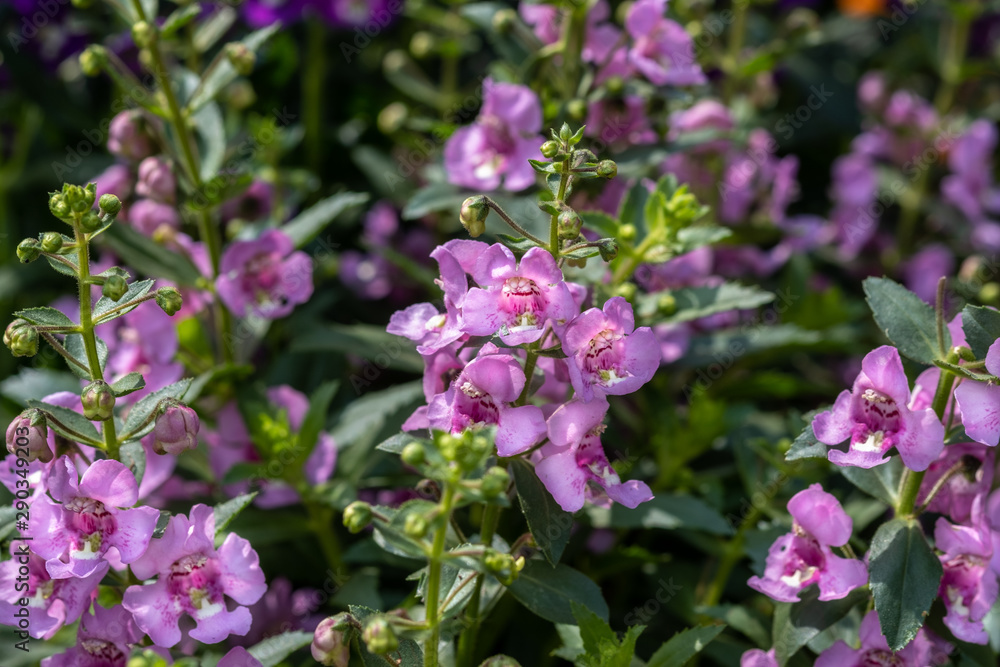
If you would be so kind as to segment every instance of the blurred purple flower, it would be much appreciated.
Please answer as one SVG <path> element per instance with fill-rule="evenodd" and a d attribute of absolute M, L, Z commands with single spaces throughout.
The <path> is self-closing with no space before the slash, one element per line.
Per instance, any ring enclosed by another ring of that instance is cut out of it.
<path fill-rule="evenodd" d="M 304 252 L 296 251 L 290 238 L 282 231 L 273 229 L 264 232 L 258 239 L 250 241 L 237 241 L 228 246 L 222 256 L 219 276 L 216 281 L 217 293 L 227 307 L 238 316 L 244 316 L 249 312 L 258 317 L 268 319 L 278 319 L 289 315 L 297 304 L 305 303 L 313 293 L 312 260 Z"/>

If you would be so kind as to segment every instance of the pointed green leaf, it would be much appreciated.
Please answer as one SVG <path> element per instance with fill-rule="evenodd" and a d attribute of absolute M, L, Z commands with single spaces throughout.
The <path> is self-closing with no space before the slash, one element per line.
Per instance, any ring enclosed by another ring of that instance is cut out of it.
<path fill-rule="evenodd" d="M 107 297 L 102 296 L 94 306 L 93 311 L 94 318 L 98 319 L 103 315 L 120 305 L 125 304 L 132 300 L 140 298 L 146 295 L 154 285 L 155 280 L 149 279 L 146 280 L 136 281 L 130 284 L 127 291 L 118 301 L 114 301 Z M 121 310 L 116 313 L 115 317 L 126 314 L 139 305 L 137 304 Z"/>
<path fill-rule="evenodd" d="M 242 511 L 249 506 L 258 493 L 256 491 L 251 493 L 241 495 L 217 505 L 213 509 L 213 513 L 215 521 L 215 532 L 217 536 L 221 534 Z"/>
<path fill-rule="evenodd" d="M 185 7 L 181 7 L 172 12 L 166 19 L 160 30 L 160 34 L 162 38 L 169 38 L 179 30 L 189 23 L 201 13 L 202 7 L 196 3 Z"/>
<path fill-rule="evenodd" d="M 732 535 L 733 529 L 730 523 L 726 521 L 718 511 L 698 498 L 683 494 L 662 494 L 632 510 L 616 503 L 611 510 L 611 525 L 620 528 L 633 528 L 686 529 L 706 532 L 717 535 Z"/>
<path fill-rule="evenodd" d="M 898 491 L 903 468 L 899 457 L 892 457 L 889 462 L 870 469 L 855 467 L 839 467 L 841 474 L 861 490 L 891 506 L 895 506 L 898 499 Z"/>
<path fill-rule="evenodd" d="M 81 414 L 66 408 L 45 403 L 39 400 L 32 399 L 26 402 L 31 407 L 38 408 L 46 414 L 47 425 L 58 433 L 75 442 L 83 442 L 90 444 L 102 442 L 101 436 L 93 424 Z"/>
<path fill-rule="evenodd" d="M 330 381 L 323 384 L 312 393 L 308 409 L 298 434 L 298 442 L 301 452 L 297 455 L 297 459 L 306 460 L 312 452 L 325 425 L 331 401 L 339 386 L 339 381 Z"/>
<path fill-rule="evenodd" d="M 317 237 L 329 224 L 347 210 L 366 203 L 370 197 L 367 193 L 342 192 L 322 200 L 297 216 L 281 227 L 282 231 L 290 237 L 296 248 L 301 248 Z"/>
<path fill-rule="evenodd" d="M 20 310 L 16 312 L 14 316 L 22 318 L 27 321 L 40 326 L 52 326 L 72 328 L 78 326 L 73 321 L 62 312 L 50 307 L 37 307 Z"/>
<path fill-rule="evenodd" d="M 137 372 L 131 372 L 109 386 L 116 397 L 120 397 L 145 388 L 145 381 L 141 374 Z"/>
<path fill-rule="evenodd" d="M 804 646 L 823 631 L 843 618 L 857 605 L 867 600 L 869 594 L 863 589 L 855 589 L 842 599 L 822 602 L 818 600 L 819 590 L 817 586 L 811 586 L 800 593 L 800 603 L 779 603 L 776 608 L 773 620 L 773 643 L 778 664 L 783 665 Z"/>
<path fill-rule="evenodd" d="M 257 660 L 265 667 L 276 667 L 295 652 L 311 644 L 313 637 L 313 632 L 291 631 L 267 638 L 247 650 Z"/>
<path fill-rule="evenodd" d="M 558 562 L 570 538 L 573 518 L 571 514 L 561 509 L 539 478 L 530 464 L 521 458 L 514 458 L 509 469 L 517 490 L 520 506 L 532 535 L 547 561 L 554 567 Z"/>
<path fill-rule="evenodd" d="M 824 410 L 816 410 L 805 415 L 804 419 L 807 423 L 800 434 L 796 438 L 791 445 L 785 455 L 785 461 L 793 461 L 808 458 L 827 458 L 829 447 L 825 444 L 819 442 L 814 433 L 812 423 L 815 416 Z"/>
<path fill-rule="evenodd" d="M 146 467 L 146 462 L 145 449 L 140 441 L 136 440 L 127 443 L 121 446 L 119 461 L 131 469 L 135 477 L 137 484 L 141 484 Z"/>
<path fill-rule="evenodd" d="M 70 334 L 65 337 L 63 345 L 68 352 L 76 359 L 86 366 L 88 365 L 88 359 L 82 336 L 79 334 Z M 109 354 L 108 348 L 105 342 L 101 338 L 96 339 L 97 356 L 103 373 L 106 366 Z M 88 381 L 92 379 L 90 373 L 71 363 L 67 363 L 68 368 L 76 375 Z"/>
<path fill-rule="evenodd" d="M 193 286 L 200 276 L 199 271 L 186 256 L 172 251 L 126 225 L 116 224 L 110 227 L 104 238 L 116 255 L 133 267 L 142 267 L 143 273 L 170 280 L 182 286 Z"/>
<path fill-rule="evenodd" d="M 187 109 L 190 113 L 196 111 L 216 98 L 220 91 L 238 78 L 238 73 L 227 57 L 222 56 L 217 65 L 209 71 L 207 76 L 199 85 L 198 89 L 187 103 Z M 276 22 L 252 33 L 242 40 L 242 44 L 253 52 L 257 52 L 263 45 L 281 26 L 280 22 Z"/>
<path fill-rule="evenodd" d="M 127 436 L 129 439 L 138 438 L 153 429 L 153 421 L 142 427 L 143 422 L 155 411 L 161 400 L 168 398 L 181 400 L 185 394 L 192 381 L 189 377 L 176 383 L 169 385 L 146 396 L 136 403 L 130 410 L 124 424 L 123 437 Z"/>
<path fill-rule="evenodd" d="M 941 355 L 937 342 L 936 318 L 933 308 L 908 289 L 888 278 L 869 277 L 863 282 L 864 291 L 876 322 L 892 344 L 898 348 L 900 353 L 915 361 L 930 365 Z M 951 345 L 950 331 L 944 327 L 944 346 L 947 350 Z"/>
<path fill-rule="evenodd" d="M 594 581 L 580 572 L 566 565 L 560 563 L 553 568 L 549 564 L 539 560 L 530 560 L 517 578 L 508 588 L 510 594 L 528 609 L 542 618 L 555 623 L 576 623 L 572 612 L 571 603 L 575 601 L 588 608 L 603 620 L 607 621 L 609 612 L 607 604 L 604 600 L 600 589 Z"/>
<path fill-rule="evenodd" d="M 713 625 L 693 628 L 684 630 L 676 634 L 659 648 L 647 662 L 647 667 L 682 667 L 725 629 L 726 625 Z"/>
<path fill-rule="evenodd" d="M 74 255 L 61 255 L 61 257 L 69 261 L 76 268 L 72 268 L 61 261 L 50 256 L 46 255 L 46 259 L 52 268 L 59 273 L 75 278 L 78 276 L 78 261 Z"/>
<path fill-rule="evenodd" d="M 967 341 L 977 359 L 985 359 L 990 346 L 1000 337 L 1000 312 L 990 307 L 970 306 L 965 307 L 962 312 L 962 326 Z"/>

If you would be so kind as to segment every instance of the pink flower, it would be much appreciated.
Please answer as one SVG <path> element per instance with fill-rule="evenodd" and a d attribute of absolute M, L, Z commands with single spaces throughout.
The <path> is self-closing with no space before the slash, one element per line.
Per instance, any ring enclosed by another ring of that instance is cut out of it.
<path fill-rule="evenodd" d="M 613 297 L 607 301 L 602 309 L 591 308 L 572 320 L 561 334 L 563 350 L 567 355 L 570 378 L 577 395 L 585 401 L 589 401 L 596 395 L 621 395 L 631 393 L 650 380 L 659 366 L 660 350 L 655 336 L 649 327 L 634 328 L 634 316 L 631 305 L 622 297 Z"/>
<path fill-rule="evenodd" d="M 944 664 L 947 660 L 942 660 L 938 657 L 942 651 L 946 653 L 952 647 L 934 639 L 927 630 L 922 628 L 907 646 L 895 653 L 891 651 L 885 638 L 882 634 L 877 612 L 872 610 L 865 615 L 859 630 L 860 648 L 854 649 L 842 640 L 836 642 L 815 660 L 814 667 L 866 667 L 878 665 L 891 665 L 901 667 L 926 667 L 930 665 Z"/>
<path fill-rule="evenodd" d="M 152 237 L 158 233 L 173 232 L 178 231 L 181 225 L 181 218 L 173 205 L 159 202 L 152 199 L 140 199 L 128 207 L 128 221 L 134 228 L 145 236 Z"/>
<path fill-rule="evenodd" d="M 992 535 L 983 511 L 983 497 L 974 500 L 971 516 L 971 525 L 954 525 L 941 516 L 935 526 L 935 547 L 944 552 L 940 557 L 944 570 L 938 595 L 944 603 L 947 613 L 944 619 L 945 624 L 959 640 L 985 645 L 989 641 L 982 622 L 998 597 L 998 575 L 990 566 L 993 555 Z"/>
<path fill-rule="evenodd" d="M 48 431 L 44 416 L 36 409 L 31 409 L 23 412 L 11 422 L 6 431 L 6 449 L 11 454 L 16 454 L 30 463 L 36 460 L 46 463 L 52 460 L 53 454 L 47 442 Z"/>
<path fill-rule="evenodd" d="M 605 144 L 617 148 L 625 148 L 632 145 L 637 145 L 655 143 L 658 138 L 656 132 L 651 128 L 649 118 L 646 113 L 646 104 L 644 98 L 637 96 L 627 96 L 621 100 L 598 99 L 589 104 L 586 124 L 586 135 L 598 138 Z"/>
<path fill-rule="evenodd" d="M 538 96 L 528 87 L 507 83 L 495 83 L 490 77 L 483 82 L 484 103 L 474 124 L 458 129 L 445 144 L 444 164 L 450 183 L 478 190 L 494 190 L 503 185 L 508 192 L 522 190 L 535 183 L 535 173 L 527 159 L 542 159 L 539 149 L 541 143 L 542 111 Z"/>
<path fill-rule="evenodd" d="M 700 67 L 696 62 L 692 40 L 681 25 L 664 17 L 667 0 L 639 0 L 630 9 L 625 21 L 626 29 L 635 42 L 628 54 L 630 62 L 650 81 L 657 85 L 671 85 L 682 86 L 703 84 L 707 81 Z"/>
<path fill-rule="evenodd" d="M 187 405 L 174 404 L 169 406 L 156 417 L 153 432 L 154 438 L 153 449 L 159 454 L 170 454 L 175 455 L 187 449 L 194 449 L 197 445 L 197 435 L 200 428 L 200 421 L 195 411 Z"/>
<path fill-rule="evenodd" d="M 176 181 L 170 161 L 157 156 L 144 159 L 140 164 L 138 170 L 138 181 L 136 185 L 136 194 L 140 196 L 145 197 L 169 204 L 173 204 L 176 197 Z"/>
<path fill-rule="evenodd" d="M 147 127 L 147 121 L 141 112 L 137 110 L 128 110 L 120 113 L 113 118 L 109 126 L 107 148 L 113 154 L 133 162 L 137 162 L 152 154 L 154 150 L 152 138 Z"/>
<path fill-rule="evenodd" d="M 136 626 L 130 613 L 120 605 L 107 609 L 95 603 L 93 613 L 84 614 L 78 631 L 76 645 L 63 653 L 42 659 L 41 667 L 126 667 L 131 651 L 131 646 L 137 643 L 143 636 Z"/>
<path fill-rule="evenodd" d="M 587 483 L 594 483 L 603 489 L 611 499 L 631 509 L 653 498 L 651 490 L 644 482 L 633 480 L 623 483 L 609 462 L 601 443 L 601 434 L 604 430 L 603 420 L 609 405 L 602 397 L 588 403 L 572 401 L 557 408 L 548 419 L 547 428 L 550 442 L 541 448 L 542 459 L 535 466 L 536 473 L 558 504 L 567 512 L 576 512 L 584 506 Z"/>
<path fill-rule="evenodd" d="M 775 655 L 775 651 L 773 648 L 766 652 L 760 649 L 752 649 L 747 651 L 741 656 L 740 667 L 778 667 L 778 663 Z"/>
<path fill-rule="evenodd" d="M 549 321 L 558 323 L 572 318 L 577 312 L 572 295 L 553 256 L 546 250 L 538 247 L 528 250 L 518 262 L 510 249 L 497 243 L 481 255 L 473 275 L 480 287 L 470 289 L 462 307 L 462 330 L 472 335 L 492 335 L 496 333 L 506 345 L 513 346 L 540 340 Z"/>
<path fill-rule="evenodd" d="M 157 576 L 156 581 L 140 586 L 131 586 L 124 593 L 123 606 L 134 614 L 136 623 L 157 645 L 169 648 L 177 644 L 182 638 L 179 622 L 183 615 L 191 615 L 196 627 L 190 631 L 190 637 L 205 644 L 215 644 L 231 634 L 243 635 L 250 629 L 251 616 L 246 607 L 258 601 L 266 591 L 266 585 L 257 554 L 246 540 L 230 532 L 219 549 L 214 547 L 215 521 L 212 508 L 199 503 L 191 509 L 190 518 L 178 514 L 171 518 L 162 537 L 151 542 L 145 554 L 132 565 L 133 574 L 144 580 Z M 226 596 L 239 605 L 231 610 L 227 607 Z"/>
<path fill-rule="evenodd" d="M 109 459 L 95 461 L 78 481 L 78 471 L 68 457 L 60 457 L 49 471 L 46 487 L 54 501 L 43 495 L 32 505 L 30 523 L 34 551 L 45 559 L 48 572 L 53 578 L 86 577 L 99 569 L 108 550 L 114 547 L 122 563 L 133 563 L 145 552 L 159 517 L 159 511 L 150 507 L 130 508 L 138 501 L 138 486 L 132 472 L 120 462 Z"/>
<path fill-rule="evenodd" d="M 910 396 L 909 387 L 898 351 L 890 346 L 881 346 L 864 357 L 861 372 L 855 381 L 851 391 L 843 391 L 838 397 L 831 411 L 820 413 L 813 421 L 814 434 L 819 441 L 830 446 L 837 445 L 850 438 L 849 452 L 831 450 L 828 455 L 829 460 L 837 465 L 869 468 L 888 462 L 888 451 L 896 447 L 906 467 L 916 471 L 923 471 L 939 456 L 944 447 L 944 428 L 932 409 L 912 410 L 907 406 Z"/>
<path fill-rule="evenodd" d="M 853 589 L 866 584 L 868 579 L 865 565 L 861 560 L 840 558 L 832 553 L 830 547 L 846 545 L 851 536 L 853 524 L 835 497 L 825 492 L 819 484 L 814 484 L 790 498 L 788 509 L 793 519 L 792 531 L 776 540 L 769 550 L 763 577 L 753 576 L 747 581 L 750 587 L 778 601 L 787 602 L 799 602 L 799 593 L 814 583 L 819 586 L 821 601 L 841 599 Z"/>
<path fill-rule="evenodd" d="M 967 522 L 971 516 L 974 503 L 977 498 L 981 500 L 988 494 L 992 486 L 995 467 L 993 450 L 976 443 L 958 443 L 946 447 L 941 457 L 930 465 L 922 482 L 917 502 L 922 504 L 927 495 L 943 476 L 957 465 L 961 466 L 958 471 L 952 474 L 932 499 L 927 508 L 930 511 L 945 514 L 958 523 Z"/>
<path fill-rule="evenodd" d="M 494 345 L 488 343 L 481 348 L 478 357 L 469 363 L 443 394 L 436 395 L 428 406 L 427 417 L 432 428 L 455 434 L 461 433 L 467 429 L 491 425 L 497 425 L 496 444 L 499 455 L 505 457 L 522 453 L 541 440 L 546 431 L 545 420 L 540 408 L 530 405 L 515 407 L 508 405 L 517 400 L 525 385 L 524 371 L 514 357 L 501 353 Z"/>
<path fill-rule="evenodd" d="M 1000 387 L 991 383 L 978 382 L 966 379 L 955 389 L 954 396 L 961 411 L 966 434 L 974 440 L 990 446 L 996 446 L 1000 437 Z M 1000 339 L 992 344 L 988 350 L 985 361 L 986 369 L 994 375 L 1000 374 Z"/>
<path fill-rule="evenodd" d="M 13 627 L 18 627 L 18 618 L 14 615 L 24 608 L 17 602 L 22 598 L 27 598 L 30 617 L 30 636 L 39 639 L 50 639 L 64 625 L 74 623 L 89 606 L 100 582 L 109 569 L 108 563 L 104 561 L 88 576 L 80 578 L 54 579 L 49 575 L 43 558 L 28 551 L 28 542 L 17 541 L 11 544 L 12 559 L 0 563 L 0 623 Z M 19 569 L 26 566 L 28 570 L 26 577 Z"/>
<path fill-rule="evenodd" d="M 279 319 L 291 313 L 295 305 L 306 302 L 313 293 L 312 263 L 308 255 L 300 251 L 295 251 L 292 241 L 283 231 L 273 229 L 264 232 L 257 240 L 233 242 L 225 251 L 221 259 L 220 274 L 216 282 L 218 294 L 228 309 L 241 317 L 251 311 L 257 317 L 268 319 Z"/>
<path fill-rule="evenodd" d="M 262 663 L 251 655 L 244 647 L 235 647 L 228 652 L 219 662 L 217 667 L 263 667 Z"/>

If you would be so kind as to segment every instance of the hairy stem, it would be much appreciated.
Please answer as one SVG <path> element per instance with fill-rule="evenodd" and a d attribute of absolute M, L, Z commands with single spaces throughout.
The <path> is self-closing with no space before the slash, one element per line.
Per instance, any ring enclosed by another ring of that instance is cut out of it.
<path fill-rule="evenodd" d="M 424 646 L 424 667 L 437 667 L 439 663 L 438 654 L 438 649 L 440 642 L 440 624 L 439 593 L 441 582 L 441 571 L 446 537 L 455 498 L 455 487 L 453 482 L 446 482 L 440 507 L 442 511 L 434 537 L 431 554 L 429 559 L 426 600 L 426 621 L 430 634 Z"/>

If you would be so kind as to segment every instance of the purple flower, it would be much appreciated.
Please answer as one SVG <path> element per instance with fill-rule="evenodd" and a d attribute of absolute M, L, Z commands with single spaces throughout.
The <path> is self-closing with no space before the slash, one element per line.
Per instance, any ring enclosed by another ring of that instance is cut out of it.
<path fill-rule="evenodd" d="M 323 665 L 334 667 L 348 667 L 350 660 L 350 643 L 345 636 L 344 632 L 335 628 L 343 619 L 335 617 L 329 617 L 322 621 L 315 630 L 313 640 L 310 647 L 314 660 Z"/>
<path fill-rule="evenodd" d="M 42 659 L 41 667 L 126 667 L 131 651 L 131 646 L 137 643 L 143 636 L 136 626 L 130 613 L 120 605 L 107 609 L 95 603 L 93 613 L 86 613 L 82 617 L 76 640 L 76 645 L 63 653 Z"/>
<path fill-rule="evenodd" d="M 246 606 L 257 602 L 267 590 L 257 554 L 248 541 L 231 532 L 217 550 L 214 545 L 215 521 L 212 508 L 199 503 L 191 509 L 190 518 L 175 514 L 170 520 L 162 538 L 153 540 L 145 554 L 131 566 L 133 573 L 142 580 L 158 576 L 153 583 L 140 586 L 130 586 L 124 593 L 123 606 L 134 614 L 136 623 L 157 645 L 169 648 L 177 644 L 182 638 L 179 622 L 184 614 L 193 618 L 196 627 L 190 631 L 190 637 L 205 644 L 215 644 L 231 634 L 243 635 L 250 629 L 251 616 Z M 239 605 L 231 610 L 227 607 L 226 596 Z"/>
<path fill-rule="evenodd" d="M 85 577 L 99 570 L 108 549 L 115 548 L 121 563 L 127 564 L 135 562 L 146 551 L 159 516 L 158 510 L 147 506 L 130 509 L 138 500 L 138 486 L 132 472 L 120 462 L 109 459 L 95 461 L 78 481 L 78 471 L 68 457 L 60 457 L 50 470 L 46 487 L 54 501 L 43 495 L 32 505 L 30 521 L 34 552 L 46 559 L 47 572 L 54 578 Z"/>
<path fill-rule="evenodd" d="M 646 78 L 656 85 L 672 85 L 680 86 L 704 84 L 706 80 L 700 66 L 696 63 L 692 39 L 681 25 L 664 17 L 667 0 L 638 0 L 629 10 L 625 23 L 627 30 L 634 42 L 628 54 L 629 60 Z"/>
<path fill-rule="evenodd" d="M 462 307 L 462 331 L 472 335 L 492 335 L 497 333 L 506 345 L 513 346 L 536 341 L 541 338 L 548 322 L 564 322 L 576 315 L 576 305 L 553 256 L 545 249 L 536 247 L 528 250 L 518 262 L 510 249 L 497 243 L 481 255 L 473 275 L 479 287 L 470 289 Z"/>
<path fill-rule="evenodd" d="M 869 113 L 874 113 L 878 112 L 884 103 L 887 97 L 887 84 L 884 73 L 877 71 L 868 71 L 861 78 L 858 85 L 857 94 L 859 105 L 862 111 Z"/>
<path fill-rule="evenodd" d="M 906 286 L 928 303 L 933 305 L 936 299 L 937 285 L 941 277 L 953 275 L 955 265 L 955 257 L 951 250 L 941 243 L 933 243 L 924 247 L 905 262 L 902 268 Z"/>
<path fill-rule="evenodd" d="M 988 213 L 1000 213 L 1000 189 L 994 187 L 992 179 L 992 157 L 998 142 L 998 133 L 993 123 L 982 119 L 974 122 L 956 142 L 949 153 L 948 162 L 952 173 L 942 180 L 941 188 L 944 199 L 956 207 L 973 223 L 985 222 Z"/>
<path fill-rule="evenodd" d="M 646 113 L 646 103 L 643 97 L 629 95 L 622 100 L 598 99 L 589 104 L 586 125 L 586 136 L 598 138 L 605 144 L 617 149 L 622 149 L 632 145 L 650 144 L 656 142 L 658 138 L 656 133 L 650 126 L 650 120 Z"/>
<path fill-rule="evenodd" d="M 254 657 L 243 647 L 235 647 L 228 652 L 219 662 L 217 667 L 263 667 L 262 663 Z"/>
<path fill-rule="evenodd" d="M 110 124 L 107 147 L 112 154 L 132 162 L 138 162 L 151 155 L 155 152 L 153 141 L 147 127 L 147 121 L 140 111 L 128 110 L 120 113 L 113 118 Z"/>
<path fill-rule="evenodd" d="M 53 454 L 47 441 L 48 433 L 44 415 L 35 408 L 22 413 L 11 422 L 6 431 L 6 443 L 7 451 L 11 454 L 16 454 L 29 462 L 37 460 L 47 463 L 52 460 Z"/>
<path fill-rule="evenodd" d="M 773 648 L 766 652 L 760 649 L 752 649 L 747 651 L 741 656 L 740 667 L 779 667 L 774 650 Z"/>
<path fill-rule="evenodd" d="M 394 266 L 383 257 L 353 250 L 349 250 L 341 253 L 338 272 L 341 280 L 357 297 L 368 300 L 378 300 L 383 299 L 391 293 L 394 287 L 393 280 Z"/>
<path fill-rule="evenodd" d="M 561 21 L 562 17 L 559 8 L 545 4 L 538 4 L 521 1 L 518 6 L 518 13 L 527 25 L 531 26 L 535 34 L 542 43 L 547 45 L 559 41 L 561 34 Z"/>
<path fill-rule="evenodd" d="M 990 383 L 978 382 L 966 379 L 956 388 L 954 395 L 961 413 L 966 433 L 973 440 L 991 446 L 996 446 L 1000 437 L 1000 387 Z M 988 350 L 985 361 L 986 369 L 994 375 L 1000 374 L 1000 340 L 993 343 Z"/>
<path fill-rule="evenodd" d="M 429 405 L 427 413 L 430 427 L 458 435 L 467 429 L 491 425 L 497 425 L 496 444 L 499 455 L 505 457 L 522 453 L 541 440 L 546 432 L 545 420 L 540 407 L 529 405 L 514 407 L 509 405 L 519 397 L 525 385 L 524 371 L 514 357 L 501 353 L 497 347 L 488 343 L 482 347 L 476 359 L 472 360 L 443 393 L 436 395 Z"/>
<path fill-rule="evenodd" d="M 384 29 L 391 24 L 396 14 L 402 11 L 402 0 L 397 0 L 390 11 L 390 0 L 312 0 L 316 9 L 328 24 L 335 27 L 351 28 L 357 26 L 363 26 L 368 31 L 377 28 Z"/>
<path fill-rule="evenodd" d="M 957 443 L 946 447 L 941 457 L 930 465 L 923 480 L 917 502 L 922 504 L 930 491 L 946 473 L 959 466 L 958 470 L 952 473 L 944 484 L 932 499 L 927 508 L 930 511 L 945 514 L 955 522 L 962 523 L 969 521 L 972 515 L 972 509 L 977 497 L 981 502 L 991 489 L 995 467 L 993 450 L 976 443 Z"/>
<path fill-rule="evenodd" d="M 930 633 L 924 628 L 920 629 L 914 639 L 898 652 L 892 652 L 882 632 L 876 611 L 872 610 L 866 614 L 859 629 L 860 647 L 855 650 L 842 640 L 837 641 L 819 656 L 815 662 L 814 667 L 866 667 L 878 665 L 891 665 L 901 667 L 926 667 L 930 665 L 943 664 L 948 661 L 934 658 L 941 650 L 930 637 Z"/>
<path fill-rule="evenodd" d="M 456 131 L 445 145 L 444 163 L 450 183 L 474 189 L 493 191 L 502 186 L 509 191 L 523 190 L 535 182 L 535 172 L 527 159 L 542 159 L 539 148 L 542 123 L 541 105 L 536 94 L 527 87 L 508 83 L 495 83 L 488 77 L 483 84 L 484 104 L 475 122 Z"/>
<path fill-rule="evenodd" d="M 30 636 L 39 639 L 49 639 L 65 625 L 74 623 L 90 605 L 100 582 L 109 569 L 108 563 L 103 561 L 91 575 L 81 578 L 53 579 L 46 569 L 45 560 L 36 554 L 27 552 L 28 542 L 11 543 L 12 559 L 0 563 L 0 623 L 12 627 L 18 627 L 18 618 L 14 615 L 23 607 L 17 603 L 22 598 L 27 598 L 30 617 Z M 19 569 L 26 566 L 29 570 L 26 576 Z M 18 590 L 17 586 L 26 584 L 27 588 Z"/>
<path fill-rule="evenodd" d="M 158 156 L 154 156 L 144 159 L 140 164 L 138 170 L 138 181 L 135 189 L 137 195 L 173 205 L 176 197 L 176 179 L 170 161 Z"/>
<path fill-rule="evenodd" d="M 835 160 L 833 167 L 833 180 L 831 196 L 835 204 L 831 217 L 838 227 L 838 236 L 842 250 L 847 257 L 853 257 L 872 237 L 877 229 L 878 219 L 869 213 L 869 207 L 874 203 L 877 192 L 877 175 L 874 164 L 869 156 L 859 153 L 852 153 Z"/>
<path fill-rule="evenodd" d="M 945 624 L 959 640 L 985 645 L 989 641 L 982 622 L 998 597 L 998 575 L 990 566 L 993 555 L 992 535 L 983 512 L 983 498 L 977 498 L 973 504 L 971 520 L 972 525 L 954 525 L 941 516 L 935 526 L 935 545 L 938 550 L 944 552 L 940 557 L 944 570 L 938 594 L 944 603 L 947 613 L 944 619 Z"/>
<path fill-rule="evenodd" d="M 220 208 L 220 215 L 224 221 L 238 219 L 251 222 L 266 219 L 271 215 L 273 204 L 274 188 L 272 184 L 262 180 L 254 180 L 246 190 L 234 198 L 227 201 Z"/>
<path fill-rule="evenodd" d="M 575 400 L 558 407 L 548 419 L 547 428 L 550 442 L 541 448 L 542 459 L 535 466 L 536 473 L 558 504 L 567 512 L 576 512 L 584 506 L 587 483 L 594 483 L 603 489 L 611 499 L 631 509 L 653 498 L 651 490 L 644 482 L 633 480 L 623 483 L 609 462 L 601 443 L 601 434 L 604 430 L 603 420 L 608 408 L 606 400 L 600 398 L 587 403 Z"/>
<path fill-rule="evenodd" d="M 923 471 L 939 456 L 944 447 L 944 428 L 932 409 L 912 410 L 908 407 L 910 391 L 898 351 L 890 346 L 882 346 L 867 354 L 862 362 L 862 370 L 855 381 L 851 391 L 844 390 L 837 398 L 832 410 L 817 415 L 813 422 L 814 434 L 819 441 L 830 446 L 837 445 L 850 438 L 849 451 L 829 450 L 828 459 L 837 465 L 869 468 L 888 462 L 888 451 L 895 447 L 906 466 L 912 470 Z"/>
<path fill-rule="evenodd" d="M 251 241 L 238 241 L 231 244 L 223 254 L 216 286 L 219 296 L 229 310 L 241 316 L 251 312 L 254 316 L 267 319 L 279 319 L 291 313 L 295 305 L 306 302 L 313 293 L 312 263 L 307 254 L 295 250 L 292 241 L 283 231 L 273 229 L 264 232 L 258 239 Z"/>
<path fill-rule="evenodd" d="M 824 601 L 843 598 L 853 589 L 866 584 L 868 579 L 865 565 L 861 560 L 840 558 L 832 553 L 830 547 L 846 545 L 851 536 L 853 524 L 835 497 L 825 492 L 819 484 L 814 484 L 790 498 L 788 509 L 793 519 L 792 531 L 776 540 L 769 550 L 763 577 L 753 576 L 747 581 L 750 587 L 778 601 L 787 602 L 799 602 L 799 593 L 813 583 L 819 585 L 819 599 Z"/>
<path fill-rule="evenodd" d="M 247 0 L 239 7 L 244 19 L 251 27 L 262 28 L 279 21 L 287 25 L 301 19 L 305 8 L 316 0 Z"/>
<path fill-rule="evenodd" d="M 194 449 L 197 445 L 197 436 L 200 426 L 200 422 L 196 412 L 188 406 L 178 404 L 169 406 L 155 418 L 153 433 L 154 438 L 153 449 L 159 454 L 167 454 L 176 455 L 187 449 Z"/>
<path fill-rule="evenodd" d="M 596 395 L 610 394 L 619 395 L 631 393 L 650 380 L 659 366 L 660 350 L 655 336 L 649 327 L 634 328 L 634 316 L 631 305 L 622 297 L 613 297 L 605 303 L 603 309 L 593 308 L 584 312 L 569 323 L 561 334 L 563 351 L 568 355 L 568 367 L 571 381 L 577 396 L 588 402 Z"/>
<path fill-rule="evenodd" d="M 229 642 L 237 646 L 250 647 L 264 640 L 292 630 L 313 632 L 323 617 L 314 613 L 326 594 L 313 589 L 305 589 L 293 590 L 291 582 L 283 577 L 279 577 L 271 582 L 265 595 L 250 608 L 252 623 L 250 630 L 244 636 L 230 637 Z"/>
<path fill-rule="evenodd" d="M 167 234 L 178 231 L 181 225 L 181 219 L 175 207 L 172 205 L 156 201 L 152 199 L 140 199 L 129 206 L 127 214 L 129 223 L 142 234 L 151 238 L 158 234 Z"/>

